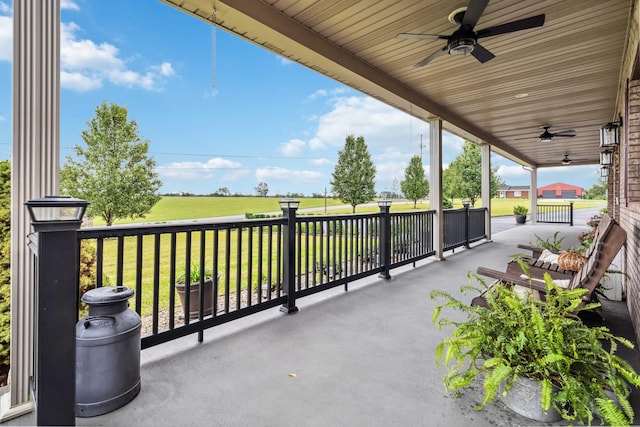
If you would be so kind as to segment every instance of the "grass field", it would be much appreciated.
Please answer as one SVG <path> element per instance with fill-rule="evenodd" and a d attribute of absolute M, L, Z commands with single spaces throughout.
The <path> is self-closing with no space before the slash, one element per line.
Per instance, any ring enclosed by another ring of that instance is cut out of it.
<path fill-rule="evenodd" d="M 279 203 L 280 198 L 270 197 L 163 197 L 146 217 L 133 220 L 129 219 L 120 219 L 114 224 L 141 223 L 160 223 L 169 221 L 237 215 L 243 215 L 247 213 L 257 213 L 280 212 Z M 329 198 L 301 198 L 300 203 L 300 214 L 307 214 L 306 209 L 313 209 L 313 213 L 324 214 L 325 202 L 327 207 L 327 213 L 340 214 L 347 214 L 352 212 L 351 206 L 345 207 L 340 200 Z M 514 205 L 520 205 L 529 206 L 529 199 L 492 199 L 492 216 L 512 215 Z M 599 200 L 577 200 L 573 202 L 575 209 L 605 206 L 605 201 Z M 413 202 L 395 201 L 391 207 L 391 212 L 413 211 Z M 374 204 L 360 205 L 356 208 L 356 213 L 376 212 L 380 209 Z M 429 201 L 421 201 L 416 205 L 417 210 L 429 209 Z M 104 221 L 100 218 L 94 218 L 94 225 L 105 225 Z M 551 204 L 568 202 L 543 201 L 539 199 L 538 203 Z M 453 207 L 462 207 L 461 200 L 456 200 Z M 482 202 L 478 201 L 475 206 L 480 206 Z"/>

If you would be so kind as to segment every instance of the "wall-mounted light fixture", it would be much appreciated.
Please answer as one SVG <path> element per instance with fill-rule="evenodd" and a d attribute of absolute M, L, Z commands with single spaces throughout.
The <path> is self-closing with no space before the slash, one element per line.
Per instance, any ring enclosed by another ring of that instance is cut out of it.
<path fill-rule="evenodd" d="M 610 122 L 600 128 L 600 147 L 607 148 L 614 148 L 619 145 L 619 130 L 622 125 L 623 121 L 621 115 L 618 122 Z"/>
<path fill-rule="evenodd" d="M 605 151 L 600 152 L 600 165 L 605 166 L 611 166 L 613 163 L 613 151 L 609 150 L 605 150 Z"/>
<path fill-rule="evenodd" d="M 600 172 L 600 176 L 602 180 L 606 180 L 608 178 L 609 174 L 609 167 L 607 166 L 602 166 Z"/>

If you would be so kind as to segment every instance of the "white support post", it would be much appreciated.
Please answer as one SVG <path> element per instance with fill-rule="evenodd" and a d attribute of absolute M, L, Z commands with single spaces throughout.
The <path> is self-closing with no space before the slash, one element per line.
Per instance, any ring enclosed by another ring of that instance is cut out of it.
<path fill-rule="evenodd" d="M 11 166 L 11 316 L 10 390 L 0 398 L 0 421 L 5 421 L 31 411 L 33 407 L 30 397 L 29 379 L 33 371 L 34 286 L 33 262 L 26 243 L 26 236 L 32 230 L 24 203 L 29 200 L 58 194 L 59 165 L 60 23 L 60 0 L 13 0 L 13 132 Z"/>
<path fill-rule="evenodd" d="M 532 166 L 530 176 L 530 196 L 529 194 L 530 201 L 531 223 L 533 224 L 537 223 L 537 168 Z"/>
<path fill-rule="evenodd" d="M 488 143 L 481 146 L 482 163 L 481 170 L 481 191 L 482 207 L 487 208 L 487 215 L 485 219 L 486 241 L 492 241 L 491 226 L 491 147 Z"/>
<path fill-rule="evenodd" d="M 435 254 L 435 258 L 439 260 L 443 260 L 443 229 L 442 188 L 442 122 L 439 118 L 435 118 L 428 121 L 430 129 L 430 138 L 429 142 L 430 152 L 430 209 L 436 211 L 433 227 L 433 238 Z"/>

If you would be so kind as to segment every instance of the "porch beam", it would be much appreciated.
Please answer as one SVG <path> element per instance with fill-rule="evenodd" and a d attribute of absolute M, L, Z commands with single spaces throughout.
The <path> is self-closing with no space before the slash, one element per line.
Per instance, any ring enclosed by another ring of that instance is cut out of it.
<path fill-rule="evenodd" d="M 429 161 L 430 165 L 430 191 L 429 195 L 430 205 L 430 209 L 436 211 L 433 227 L 433 240 L 436 259 L 443 260 L 443 244 L 444 232 L 443 217 L 442 194 L 442 121 L 439 117 L 428 120 L 430 134 L 429 143 L 430 157 Z"/>
<path fill-rule="evenodd" d="M 29 378 L 33 371 L 34 284 L 33 262 L 25 239 L 31 228 L 24 203 L 28 200 L 58 194 L 59 184 L 59 166 L 60 20 L 60 0 L 13 0 L 13 120 L 11 170 L 11 317 L 10 391 L 2 396 L 0 408 L 0 421 L 9 420 L 32 410 L 30 395 Z"/>

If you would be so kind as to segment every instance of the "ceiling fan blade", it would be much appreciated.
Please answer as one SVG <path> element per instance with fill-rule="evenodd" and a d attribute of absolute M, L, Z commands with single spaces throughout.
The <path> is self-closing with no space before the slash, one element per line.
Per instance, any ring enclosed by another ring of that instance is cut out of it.
<path fill-rule="evenodd" d="M 421 67 L 427 64 L 433 60 L 447 52 L 447 46 L 446 46 L 441 49 L 435 52 L 415 65 L 415 67 Z"/>
<path fill-rule="evenodd" d="M 432 34 L 407 33 L 401 33 L 396 36 L 396 38 L 406 40 L 436 40 L 440 39 L 449 40 L 451 36 Z"/>
<path fill-rule="evenodd" d="M 479 44 L 476 44 L 471 54 L 474 57 L 481 63 L 484 63 L 494 58 L 496 56 L 493 54 L 488 50 Z"/>
<path fill-rule="evenodd" d="M 576 131 L 574 130 L 567 130 L 565 131 L 564 131 L 553 133 L 553 136 L 556 137 L 575 137 L 576 135 Z"/>
<path fill-rule="evenodd" d="M 493 36 L 538 27 L 542 26 L 545 21 L 545 14 L 535 16 L 515 21 L 492 27 L 477 31 L 477 39 L 481 38 Z"/>
<path fill-rule="evenodd" d="M 472 30 L 476 24 L 484 11 L 490 0 L 469 0 L 469 3 L 467 9 L 464 14 L 461 24 L 463 26 L 470 26 Z"/>

